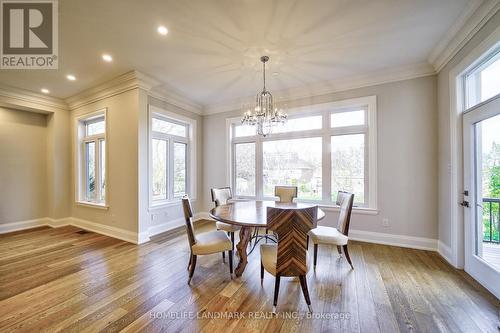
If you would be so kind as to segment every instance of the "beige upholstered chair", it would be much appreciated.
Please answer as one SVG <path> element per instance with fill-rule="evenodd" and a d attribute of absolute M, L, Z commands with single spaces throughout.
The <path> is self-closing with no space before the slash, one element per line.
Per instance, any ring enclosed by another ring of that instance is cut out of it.
<path fill-rule="evenodd" d="M 279 198 L 279 202 L 286 203 L 292 203 L 294 198 L 297 198 L 298 188 L 295 186 L 275 186 L 275 196 Z"/>
<path fill-rule="evenodd" d="M 339 217 L 337 225 L 337 228 L 323 226 L 319 226 L 308 233 L 314 245 L 314 267 L 316 267 L 317 259 L 318 244 L 328 244 L 337 246 L 337 250 L 341 255 L 341 247 L 345 254 L 346 258 L 352 269 L 354 268 L 348 252 L 348 235 L 351 215 L 353 206 L 354 194 L 340 191 L 338 193 L 337 203 L 340 207 Z"/>
<path fill-rule="evenodd" d="M 228 251 L 229 255 L 229 264 L 231 277 L 233 272 L 233 258 L 232 243 L 226 234 L 221 231 L 212 231 L 196 235 L 194 231 L 192 222 L 193 212 L 189 197 L 185 196 L 182 201 L 188 237 L 191 253 L 189 264 L 188 266 L 189 270 L 189 278 L 188 282 L 189 284 L 193 276 L 198 255 L 205 255 Z"/>
<path fill-rule="evenodd" d="M 232 199 L 232 192 L 230 187 L 225 187 L 221 188 L 212 188 L 211 191 L 212 201 L 215 205 L 215 207 L 222 205 L 227 204 L 229 199 Z M 217 221 L 216 224 L 217 229 L 227 232 L 231 239 L 233 246 L 234 251 L 234 233 L 240 230 L 241 227 L 234 225 Z"/>
<path fill-rule="evenodd" d="M 261 260 L 261 282 L 264 277 L 264 270 L 275 276 L 275 286 L 273 308 L 273 313 L 275 313 L 278 299 L 280 280 L 281 277 L 299 277 L 300 282 L 304 296 L 310 312 L 312 312 L 311 302 L 308 291 L 306 275 L 309 267 L 309 263 L 307 249 L 307 235 L 310 230 L 316 227 L 318 207 L 314 207 L 299 209 L 290 209 L 270 207 L 267 208 L 267 222 L 268 228 L 277 234 L 278 244 L 262 244 L 260 248 Z"/>

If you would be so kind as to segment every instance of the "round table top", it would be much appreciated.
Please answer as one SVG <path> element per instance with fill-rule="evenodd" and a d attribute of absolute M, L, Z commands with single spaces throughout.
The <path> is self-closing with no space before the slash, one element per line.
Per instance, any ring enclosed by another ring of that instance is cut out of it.
<path fill-rule="evenodd" d="M 299 209 L 317 206 L 313 204 L 297 203 L 283 203 L 272 201 L 235 201 L 213 208 L 209 213 L 210 217 L 218 221 L 235 225 L 251 227 L 261 227 L 267 225 L 267 207 L 272 207 L 292 209 Z M 319 208 L 318 209 L 317 221 L 325 218 L 325 213 Z"/>

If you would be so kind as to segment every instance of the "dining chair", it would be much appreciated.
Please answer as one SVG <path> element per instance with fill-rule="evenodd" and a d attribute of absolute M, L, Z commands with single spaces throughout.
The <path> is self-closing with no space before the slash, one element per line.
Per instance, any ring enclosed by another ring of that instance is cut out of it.
<path fill-rule="evenodd" d="M 275 196 L 279 198 L 278 202 L 283 203 L 292 203 L 293 199 L 297 197 L 298 190 L 297 186 L 275 186 Z M 267 236 L 268 234 L 268 229 L 266 226 L 265 233 Z M 266 239 L 266 244 L 267 242 L 267 237 Z"/>
<path fill-rule="evenodd" d="M 228 203 L 229 199 L 232 199 L 232 192 L 230 187 L 224 187 L 220 188 L 211 188 L 212 203 L 213 201 L 216 207 L 223 205 Z M 230 224 L 222 222 L 217 221 L 216 226 L 217 230 L 221 230 L 227 232 L 231 239 L 232 245 L 232 249 L 234 252 L 234 233 L 240 230 L 242 228 L 239 226 Z"/>
<path fill-rule="evenodd" d="M 299 277 L 302 290 L 310 313 L 312 308 L 308 290 L 306 277 L 310 264 L 308 259 L 307 244 L 307 235 L 310 230 L 316 227 L 317 223 L 318 206 L 299 209 L 293 209 L 270 207 L 267 208 L 267 224 L 270 230 L 274 231 L 277 235 L 278 240 L 277 244 L 263 244 L 260 246 L 261 262 L 261 283 L 263 282 L 264 274 L 264 270 L 275 276 L 275 283 L 273 307 L 273 313 L 276 313 L 280 282 L 281 277 Z"/>
<path fill-rule="evenodd" d="M 279 198 L 279 202 L 284 203 L 292 203 L 294 198 L 297 198 L 298 190 L 297 186 L 275 186 L 275 196 Z"/>
<path fill-rule="evenodd" d="M 342 248 L 346 258 L 352 269 L 354 269 L 348 250 L 348 238 L 349 228 L 354 198 L 354 194 L 346 192 L 340 191 L 339 190 L 337 198 L 337 203 L 340 207 L 339 216 L 336 228 L 323 226 L 319 226 L 308 233 L 314 245 L 314 268 L 316 268 L 318 247 L 319 244 L 328 244 L 337 246 L 337 250 L 340 255 L 342 254 L 341 249 Z"/>
<path fill-rule="evenodd" d="M 233 271 L 233 253 L 231 240 L 229 238 L 223 231 L 213 231 L 197 234 L 194 232 L 192 220 L 193 216 L 193 211 L 189 197 L 187 195 L 182 198 L 182 203 L 184 212 L 187 231 L 190 248 L 190 260 L 188 265 L 189 271 L 189 277 L 188 284 L 191 282 L 194 272 L 198 255 L 205 255 L 228 251 L 229 257 L 229 265 L 231 278 Z"/>

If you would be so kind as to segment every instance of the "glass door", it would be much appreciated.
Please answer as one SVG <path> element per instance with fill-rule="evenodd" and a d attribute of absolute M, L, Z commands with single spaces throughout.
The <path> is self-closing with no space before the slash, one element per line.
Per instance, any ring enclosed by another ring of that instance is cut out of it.
<path fill-rule="evenodd" d="M 465 238 L 465 270 L 500 299 L 500 237 L 499 233 L 500 223 L 500 95 L 468 110 L 463 119 L 464 157 L 464 181 L 465 189 L 464 194 Z"/>

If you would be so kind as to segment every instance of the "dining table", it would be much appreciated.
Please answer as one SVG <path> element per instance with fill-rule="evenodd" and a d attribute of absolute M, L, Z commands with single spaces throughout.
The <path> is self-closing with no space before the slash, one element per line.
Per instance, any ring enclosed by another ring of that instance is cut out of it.
<path fill-rule="evenodd" d="M 317 206 L 313 204 L 292 202 L 290 203 L 285 203 L 274 201 L 259 201 L 232 201 L 214 208 L 208 213 L 212 219 L 229 224 L 236 225 L 241 227 L 239 234 L 239 241 L 236 247 L 239 259 L 239 263 L 235 270 L 235 274 L 238 278 L 242 275 L 248 262 L 248 256 L 247 249 L 253 228 L 266 228 L 267 224 L 267 207 L 272 207 L 290 209 L 299 209 Z M 325 213 L 318 206 L 317 220 L 319 221 L 325 217 Z"/>

